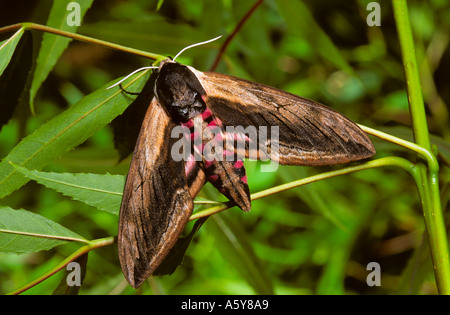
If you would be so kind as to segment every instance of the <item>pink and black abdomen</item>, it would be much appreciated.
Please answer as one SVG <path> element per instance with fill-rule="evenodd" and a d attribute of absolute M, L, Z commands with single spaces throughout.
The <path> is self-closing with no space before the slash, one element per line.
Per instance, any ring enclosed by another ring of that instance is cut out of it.
<path fill-rule="evenodd" d="M 188 184 L 198 182 L 197 176 L 205 176 L 205 180 L 208 181 L 225 196 L 232 201 L 245 212 L 250 211 L 251 207 L 250 195 L 245 168 L 242 160 L 239 160 L 237 155 L 232 148 L 226 148 L 226 140 L 227 136 L 223 130 L 220 120 L 213 116 L 212 112 L 208 108 L 201 114 L 196 116 L 185 123 L 180 124 L 189 129 L 189 134 L 185 135 L 191 143 L 193 151 L 185 163 L 186 175 L 188 179 Z"/>

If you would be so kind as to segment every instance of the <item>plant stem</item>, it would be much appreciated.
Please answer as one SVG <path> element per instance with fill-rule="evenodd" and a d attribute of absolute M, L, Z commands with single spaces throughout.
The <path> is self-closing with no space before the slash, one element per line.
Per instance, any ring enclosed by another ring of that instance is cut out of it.
<path fill-rule="evenodd" d="M 66 267 L 69 263 L 73 261 L 79 257 L 89 252 L 90 250 L 109 245 L 113 244 L 117 239 L 114 237 L 109 237 L 107 238 L 99 239 L 91 241 L 86 245 L 81 247 L 57 265 L 34 280 L 28 283 L 23 286 L 8 293 L 8 295 L 17 295 L 29 289 L 45 280 L 59 271 Z"/>
<path fill-rule="evenodd" d="M 254 4 L 250 9 L 239 22 L 234 29 L 231 34 L 227 37 L 225 41 L 221 46 L 218 54 L 213 64 L 210 69 L 210 71 L 214 71 L 216 68 L 223 54 L 229 45 L 231 41 L 236 35 L 250 17 L 258 7 L 262 4 L 263 0 L 257 0 Z"/>
<path fill-rule="evenodd" d="M 405 170 L 410 174 L 411 174 L 417 184 L 421 182 L 414 164 L 405 159 L 397 157 L 386 157 L 377 160 L 371 161 L 359 165 L 343 168 L 345 169 L 336 170 L 319 174 L 277 186 L 255 193 L 251 195 L 251 200 L 254 200 L 269 196 L 279 192 L 294 188 L 314 182 L 325 179 L 358 171 L 379 167 L 388 166 L 396 166 Z M 190 217 L 189 221 L 214 214 L 225 210 L 235 206 L 232 202 L 228 202 L 195 213 Z"/>
<path fill-rule="evenodd" d="M 438 290 L 442 294 L 450 294 L 450 266 L 449 253 L 446 230 L 439 195 L 438 167 L 433 168 L 429 167 L 428 173 L 425 165 L 421 163 L 417 165 L 420 175 L 423 195 L 421 195 L 423 212 L 428 234 Z M 428 129 L 420 79 L 415 53 L 413 37 L 408 12 L 406 0 L 394 0 L 393 3 L 394 14 L 398 31 L 406 79 L 409 102 L 414 138 L 417 144 L 431 153 L 431 147 Z"/>
<path fill-rule="evenodd" d="M 361 125 L 358 125 L 363 131 L 367 133 L 375 136 L 379 138 L 396 144 L 403 147 L 414 151 L 419 154 L 427 161 L 429 169 L 434 172 L 439 172 L 439 165 L 436 157 L 432 153 L 432 152 L 426 149 L 421 146 L 403 139 L 394 136 L 372 128 Z"/>
<path fill-rule="evenodd" d="M 86 36 L 74 33 L 64 31 L 50 27 L 34 23 L 24 22 L 26 23 L 20 23 L 1 28 L 0 29 L 0 33 L 3 33 L 20 29 L 22 27 L 27 30 L 36 30 L 50 33 L 70 38 L 84 42 L 96 44 L 104 46 L 113 49 L 118 50 L 154 60 L 162 60 L 168 58 L 165 56 L 159 55 L 136 49 L 116 44 Z"/>
<path fill-rule="evenodd" d="M 401 48 L 406 79 L 410 110 L 414 135 L 416 143 L 422 146 L 427 150 L 431 150 L 430 140 L 428 130 L 421 85 L 416 58 L 413 37 L 407 7 L 406 0 L 394 0 L 393 2 L 395 18 L 399 35 L 400 47 Z"/>

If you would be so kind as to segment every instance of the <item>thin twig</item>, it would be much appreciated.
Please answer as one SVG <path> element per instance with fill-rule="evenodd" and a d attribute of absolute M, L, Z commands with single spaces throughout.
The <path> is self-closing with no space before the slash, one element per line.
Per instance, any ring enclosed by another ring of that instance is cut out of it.
<path fill-rule="evenodd" d="M 367 162 L 359 165 L 347 167 L 339 170 L 335 170 L 318 174 L 277 186 L 255 193 L 251 195 L 251 200 L 254 200 L 269 196 L 286 190 L 312 183 L 317 181 L 350 173 L 379 167 L 390 166 L 396 166 L 401 168 L 408 172 L 413 178 L 417 185 L 418 181 L 418 175 L 413 163 L 403 158 L 395 157 L 385 157 L 379 159 Z M 195 213 L 189 218 L 189 221 L 195 220 L 204 217 L 221 212 L 235 206 L 235 204 L 230 201 Z"/>
<path fill-rule="evenodd" d="M 260 4 L 261 5 L 264 0 L 258 0 L 238 23 L 235 28 L 230 35 L 229 34 L 225 41 L 222 45 L 216 58 L 211 68 L 210 67 L 210 71 L 214 71 L 218 65 L 219 62 L 222 57 L 222 56 L 229 45 L 231 41 L 250 17 L 257 8 Z"/>
<path fill-rule="evenodd" d="M 17 295 L 35 286 L 58 272 L 67 266 L 71 262 L 75 260 L 79 257 L 85 254 L 94 249 L 101 247 L 110 245 L 116 243 L 116 237 L 108 237 L 106 238 L 93 240 L 88 244 L 81 247 L 72 254 L 65 259 L 54 267 L 37 278 L 21 287 L 8 293 L 8 295 Z"/>
<path fill-rule="evenodd" d="M 162 60 L 167 57 L 161 55 L 155 54 L 121 45 L 115 44 L 105 41 L 83 35 L 69 32 L 39 24 L 27 22 L 19 23 L 1 28 L 0 29 L 0 34 L 16 30 L 23 28 L 27 30 L 35 30 L 53 34 L 66 37 L 77 40 L 83 42 L 104 46 L 109 48 L 129 53 L 150 59 L 157 60 Z"/>

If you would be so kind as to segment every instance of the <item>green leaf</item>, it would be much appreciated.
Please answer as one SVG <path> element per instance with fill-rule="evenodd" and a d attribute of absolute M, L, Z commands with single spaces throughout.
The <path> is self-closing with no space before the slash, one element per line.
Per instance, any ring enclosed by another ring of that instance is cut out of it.
<path fill-rule="evenodd" d="M 35 252 L 43 250 L 47 250 L 70 241 L 74 241 L 87 242 L 84 238 L 53 221 L 34 213 L 24 210 L 17 210 L 7 207 L 0 207 L 0 252 L 7 253 L 22 253 Z"/>
<path fill-rule="evenodd" d="M 85 35 L 130 47 L 148 51 L 153 51 L 157 50 L 161 55 L 174 55 L 181 49 L 202 39 L 209 38 L 200 31 L 185 24 L 174 24 L 159 16 L 155 17 L 144 22 L 135 22 L 135 23 L 111 21 L 101 21 L 90 24 L 84 24 L 80 27 L 80 31 Z M 199 46 L 198 49 L 211 49 L 206 46 Z M 172 34 L 168 37 L 166 34 Z"/>
<path fill-rule="evenodd" d="M 72 39 L 52 34 L 44 33 L 43 38 L 38 57 L 30 92 L 30 104 L 33 109 L 33 105 L 34 99 L 38 90 L 47 77 L 49 73 L 56 63 L 59 58 L 67 47 L 71 40 Z M 78 27 L 75 25 L 71 26 L 67 21 L 67 16 L 73 12 L 66 9 L 70 1 L 66 0 L 67 1 L 54 1 L 48 18 L 47 25 L 58 29 L 75 33 Z M 94 0 L 77 0 L 77 2 L 80 6 L 80 22 Z"/>
<path fill-rule="evenodd" d="M 353 70 L 349 65 L 336 46 L 325 32 L 320 27 L 315 21 L 314 18 L 309 9 L 303 2 L 299 1 L 277 0 L 277 6 L 287 25 L 292 33 L 297 35 L 301 38 L 305 38 L 311 45 L 317 49 L 317 53 L 340 69 L 346 70 L 348 73 L 353 74 Z"/>
<path fill-rule="evenodd" d="M 39 170 L 49 163 L 80 144 L 102 128 L 117 116 L 121 114 L 132 101 L 131 97 L 117 88 L 107 90 L 103 87 L 80 100 L 70 108 L 43 125 L 33 133 L 22 140 L 3 160 L 0 164 L 0 198 L 5 197 L 28 182 L 27 178 L 18 172 L 9 162 L 31 169 Z M 123 85 L 125 89 L 140 90 L 148 79 L 148 72 L 143 72 L 136 75 Z"/>
<path fill-rule="evenodd" d="M 56 173 L 31 170 L 13 164 L 14 168 L 29 178 L 49 188 L 51 188 L 63 194 L 107 212 L 118 215 L 120 207 L 125 179 L 124 175 L 98 174 L 87 174 L 81 173 L 77 174 L 69 173 Z"/>
<path fill-rule="evenodd" d="M 274 294 L 273 287 L 271 279 L 267 277 L 267 274 L 261 262 L 254 252 L 250 244 L 249 244 L 241 227 L 236 225 L 225 215 L 220 214 L 211 216 L 211 218 L 207 227 L 208 231 L 212 231 L 221 253 L 240 274 L 244 278 L 245 278 L 250 286 L 254 289 L 257 294 Z"/>
<path fill-rule="evenodd" d="M 24 33 L 24 28 L 21 28 L 20 30 L 16 32 L 13 36 L 8 39 L 4 41 L 0 42 L 0 74 L 1 76 L 3 72 L 9 63 L 16 47 L 19 42 L 20 39 Z"/>
<path fill-rule="evenodd" d="M 159 11 L 164 2 L 164 0 L 158 0 L 157 7 L 156 6 L 156 11 Z"/>
<path fill-rule="evenodd" d="M 27 88 L 26 90 L 28 75 L 32 66 L 32 60 L 33 40 L 31 32 L 26 32 L 21 38 L 17 46 L 9 64 L 0 77 L 0 94 L 2 113 L 0 116 L 0 129 L 10 120 L 19 105 L 22 98 L 26 99 Z"/>

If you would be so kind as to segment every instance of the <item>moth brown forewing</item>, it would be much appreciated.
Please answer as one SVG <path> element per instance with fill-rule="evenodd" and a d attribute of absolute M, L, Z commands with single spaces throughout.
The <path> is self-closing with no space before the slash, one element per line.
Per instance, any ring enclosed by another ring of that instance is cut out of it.
<path fill-rule="evenodd" d="M 156 72 L 155 95 L 151 101 L 138 137 L 126 182 L 119 216 L 118 245 L 119 257 L 123 273 L 132 287 L 137 288 L 149 277 L 165 258 L 180 236 L 193 210 L 193 200 L 207 180 L 222 193 L 244 211 L 249 211 L 251 207 L 250 194 L 242 158 L 254 157 L 263 158 L 252 144 L 256 139 L 240 134 L 230 134 L 229 130 L 234 127 L 251 128 L 278 128 L 277 151 L 264 155 L 281 164 L 314 166 L 339 164 L 369 158 L 375 154 L 375 149 L 370 139 L 356 124 L 339 113 L 319 103 L 272 87 L 223 74 L 201 71 L 168 59 L 161 62 Z M 179 126 L 189 131 L 185 136 L 190 142 L 190 153 L 184 159 L 174 158 L 171 149 L 179 139 L 172 138 L 172 131 Z M 240 138 L 244 143 L 239 150 L 227 140 Z M 202 150 L 209 145 L 211 155 L 204 154 Z M 196 123 L 200 121 L 200 132 L 196 132 Z M 220 148 L 222 142 L 227 144 Z"/>

